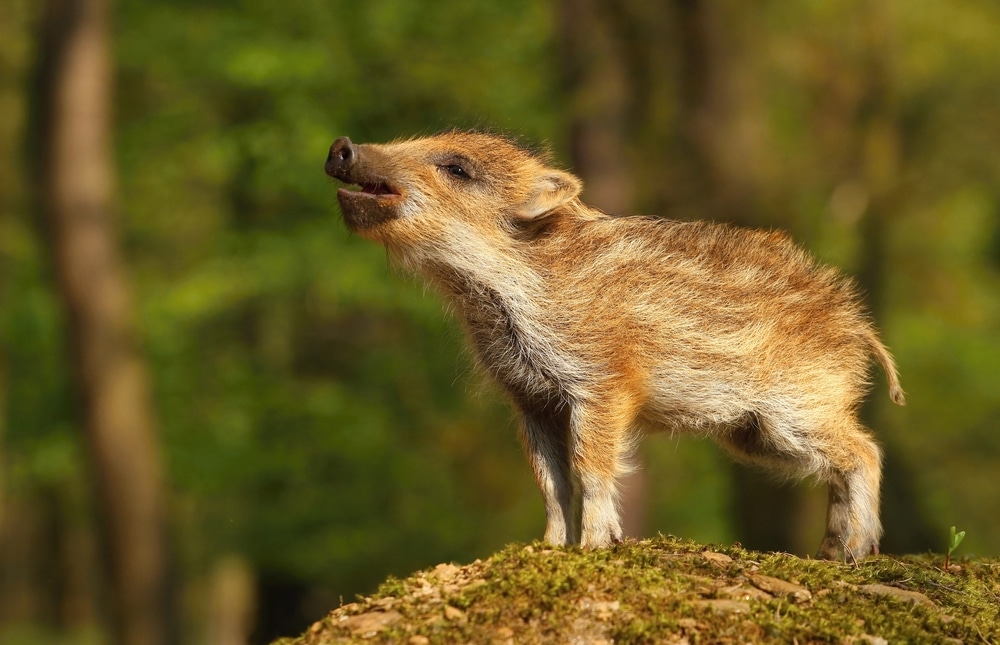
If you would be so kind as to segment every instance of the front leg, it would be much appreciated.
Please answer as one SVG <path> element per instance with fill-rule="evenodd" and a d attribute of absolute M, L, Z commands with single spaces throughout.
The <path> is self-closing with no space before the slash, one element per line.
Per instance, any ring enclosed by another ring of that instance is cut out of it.
<path fill-rule="evenodd" d="M 605 404 L 591 401 L 574 405 L 570 420 L 573 470 L 579 478 L 582 496 L 581 546 L 598 548 L 621 542 L 623 535 L 620 518 L 618 478 L 629 471 L 627 459 L 634 445 L 630 430 L 634 421 L 634 408 L 626 395 Z"/>
<path fill-rule="evenodd" d="M 574 501 L 576 488 L 571 470 L 569 426 L 569 414 L 566 406 L 558 406 L 551 404 L 541 405 L 519 404 L 522 415 L 520 436 L 533 470 L 536 482 L 542 494 L 546 513 L 545 541 L 554 545 L 577 544 L 579 539 Z"/>

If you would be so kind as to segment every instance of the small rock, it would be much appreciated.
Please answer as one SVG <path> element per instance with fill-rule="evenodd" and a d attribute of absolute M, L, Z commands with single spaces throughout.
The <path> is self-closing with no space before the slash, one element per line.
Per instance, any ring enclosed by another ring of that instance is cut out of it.
<path fill-rule="evenodd" d="M 353 635 L 364 637 L 370 636 L 382 631 L 401 619 L 402 615 L 396 611 L 380 612 L 369 612 L 352 616 L 341 622 L 338 626 L 348 628 Z"/>
<path fill-rule="evenodd" d="M 856 637 L 849 637 L 847 640 L 848 643 L 863 643 L 866 645 L 888 645 L 888 641 L 881 637 L 867 634 L 863 634 Z"/>
<path fill-rule="evenodd" d="M 465 614 L 462 610 L 447 604 L 444 609 L 444 615 L 447 620 L 459 622 L 464 622 L 466 618 Z"/>
<path fill-rule="evenodd" d="M 591 606 L 591 610 L 599 620 L 607 620 L 612 617 L 612 615 L 620 609 L 620 602 L 616 600 L 617 601 L 603 602 L 596 602 Z"/>
<path fill-rule="evenodd" d="M 410 637 L 408 641 L 409 645 L 429 645 L 430 639 L 427 637 L 420 635 L 415 635 Z"/>
<path fill-rule="evenodd" d="M 513 638 L 514 632 L 511 628 L 507 627 L 501 627 L 496 630 L 496 637 L 499 639 L 506 639 Z"/>
<path fill-rule="evenodd" d="M 808 589 L 800 585 L 795 584 L 773 577 L 762 575 L 754 575 L 750 577 L 750 581 L 754 586 L 763 591 L 776 595 L 785 597 L 797 603 L 802 603 L 807 602 L 812 599 L 812 594 Z"/>
<path fill-rule="evenodd" d="M 885 596 L 892 597 L 904 602 L 910 602 L 914 604 L 921 604 L 934 607 L 935 603 L 922 593 L 898 588 L 880 584 L 867 584 L 857 586 L 857 590 L 868 595 Z"/>
<path fill-rule="evenodd" d="M 570 628 L 565 635 L 566 641 L 575 645 L 611 645 L 612 641 L 606 635 L 607 627 L 600 623 L 595 623 L 585 618 L 581 617 L 576 619 L 571 623 Z"/>
<path fill-rule="evenodd" d="M 733 562 L 733 559 L 728 555 L 721 553 L 709 551 L 703 551 L 700 555 L 712 564 L 720 566 L 725 566 Z"/>
<path fill-rule="evenodd" d="M 744 601 L 755 600 L 767 600 L 773 597 L 771 594 L 757 588 L 740 584 L 733 585 L 719 588 L 716 592 L 718 597 Z"/>
<path fill-rule="evenodd" d="M 422 587 L 412 590 L 412 596 L 415 598 L 426 598 L 432 600 L 436 599 L 440 597 L 440 592 L 438 588 L 422 580 Z"/>
<path fill-rule="evenodd" d="M 452 580 L 460 571 L 459 567 L 449 563 L 443 563 L 436 566 L 434 570 L 434 573 L 440 582 L 446 582 Z"/>

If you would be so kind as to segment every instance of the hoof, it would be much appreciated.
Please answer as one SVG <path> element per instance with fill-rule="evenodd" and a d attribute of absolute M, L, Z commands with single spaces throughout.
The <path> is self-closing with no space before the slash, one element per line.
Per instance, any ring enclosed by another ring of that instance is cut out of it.
<path fill-rule="evenodd" d="M 870 555 L 878 553 L 878 544 L 873 542 L 852 544 L 850 540 L 846 542 L 838 536 L 827 536 L 822 541 L 816 555 L 816 559 L 845 562 L 858 562 Z"/>

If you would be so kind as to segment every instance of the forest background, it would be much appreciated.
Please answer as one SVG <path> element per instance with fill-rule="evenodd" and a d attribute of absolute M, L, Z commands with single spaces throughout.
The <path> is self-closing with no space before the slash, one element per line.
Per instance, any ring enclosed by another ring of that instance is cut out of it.
<path fill-rule="evenodd" d="M 990 0 L 814 0 L 795 2 L 728 0 L 511 0 L 507 2 L 118 0 L 102 15 L 100 0 L 5 0 L 0 6 L 0 643 L 256 643 L 293 632 L 387 577 L 446 561 L 466 562 L 541 535 L 544 513 L 506 405 L 474 370 L 458 329 L 433 294 L 389 266 L 382 249 L 347 233 L 322 166 L 331 140 L 381 141 L 460 126 L 498 129 L 550 147 L 558 163 L 586 179 L 585 200 L 606 210 L 784 228 L 815 254 L 858 278 L 899 365 L 909 405 L 893 407 L 879 381 L 863 414 L 886 449 L 885 552 L 943 551 L 951 524 L 967 531 L 964 553 L 1000 556 L 1000 5 Z M 778 487 L 734 465 L 707 442 L 653 435 L 640 448 L 641 473 L 630 481 L 625 506 L 631 535 L 664 534 L 808 554 L 820 540 L 825 492 L 809 483 Z M 87 64 L 88 57 L 60 57 L 76 19 L 98 26 L 94 42 L 109 52 L 107 80 L 81 89 L 83 98 L 104 93 L 110 150 L 105 208 L 81 230 L 53 196 L 93 163 L 59 148 L 58 65 Z M 88 310 L 105 292 L 73 267 L 68 249 L 92 222 L 103 229 L 117 301 L 127 372 L 124 434 L 107 444 L 93 415 L 103 391 L 87 376 Z M 131 494 L 146 519 L 115 513 Z"/>

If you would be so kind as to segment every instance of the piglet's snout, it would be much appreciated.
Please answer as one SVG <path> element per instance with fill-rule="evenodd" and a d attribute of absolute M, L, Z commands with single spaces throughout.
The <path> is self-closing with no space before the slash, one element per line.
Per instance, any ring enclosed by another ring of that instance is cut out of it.
<path fill-rule="evenodd" d="M 348 183 L 352 183 L 350 178 L 352 169 L 358 157 L 357 148 L 348 137 L 340 137 L 334 141 L 330 148 L 328 156 L 325 164 L 325 171 L 327 175 Z"/>

